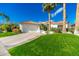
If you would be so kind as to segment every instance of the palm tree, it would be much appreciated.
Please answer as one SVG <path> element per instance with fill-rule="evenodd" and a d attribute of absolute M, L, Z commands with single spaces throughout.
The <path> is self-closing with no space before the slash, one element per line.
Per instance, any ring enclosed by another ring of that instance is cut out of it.
<path fill-rule="evenodd" d="M 66 5 L 67 4 L 63 3 L 63 29 L 62 30 L 64 34 L 66 31 Z"/>
<path fill-rule="evenodd" d="M 3 24 L 3 26 L 5 29 L 5 31 L 7 31 L 7 27 L 9 24 L 9 17 L 3 13 L 0 13 L 0 17 L 1 16 L 5 17 L 6 24 Z"/>
<path fill-rule="evenodd" d="M 50 18 L 51 14 L 50 16 L 50 11 L 54 9 L 56 5 L 55 3 L 44 3 L 43 6 L 43 11 L 47 11 L 48 13 L 48 31 L 50 31 L 51 27 L 51 18 L 50 20 L 51 16 Z"/>
<path fill-rule="evenodd" d="M 79 28 L 79 3 L 77 3 L 76 13 L 76 17 L 75 28 L 74 34 L 79 34 L 78 32 Z"/>
<path fill-rule="evenodd" d="M 10 17 L 4 14 L 5 19 L 7 24 L 9 24 L 10 19 L 8 18 Z"/>
<path fill-rule="evenodd" d="M 9 24 L 9 20 L 11 19 L 8 18 L 10 17 L 4 14 L 5 13 L 0 13 L 0 17 L 1 16 L 5 17 L 6 23 Z"/>

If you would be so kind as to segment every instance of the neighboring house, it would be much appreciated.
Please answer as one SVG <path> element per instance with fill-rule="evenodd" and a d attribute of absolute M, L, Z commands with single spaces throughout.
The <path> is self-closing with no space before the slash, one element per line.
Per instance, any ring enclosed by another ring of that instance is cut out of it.
<path fill-rule="evenodd" d="M 71 27 L 69 28 L 74 28 L 75 30 L 75 24 L 73 24 L 69 26 Z"/>
<path fill-rule="evenodd" d="M 62 29 L 63 27 L 63 21 L 55 22 L 52 21 L 51 24 L 51 28 L 58 28 Z M 68 23 L 66 23 L 66 28 L 68 28 Z"/>
<path fill-rule="evenodd" d="M 51 28 L 62 28 L 63 26 L 63 22 L 61 21 L 57 22 L 53 22 L 52 20 L 51 24 Z"/>
<path fill-rule="evenodd" d="M 23 22 L 19 24 L 20 28 L 21 31 L 24 32 L 40 32 L 40 28 L 38 23 L 34 22 Z"/>
<path fill-rule="evenodd" d="M 52 21 L 51 22 L 51 28 L 61 28 L 62 30 L 63 25 L 63 21 L 56 22 Z M 48 22 L 40 22 L 43 24 L 48 24 Z M 66 22 L 66 28 L 68 28 L 68 24 Z"/>

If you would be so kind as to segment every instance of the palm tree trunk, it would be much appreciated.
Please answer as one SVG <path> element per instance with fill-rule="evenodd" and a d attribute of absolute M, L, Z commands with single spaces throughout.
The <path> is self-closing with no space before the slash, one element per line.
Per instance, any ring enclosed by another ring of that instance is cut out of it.
<path fill-rule="evenodd" d="M 63 10 L 64 8 L 63 13 L 63 29 L 62 30 L 64 34 L 66 31 L 66 4 L 64 2 L 63 6 Z"/>
<path fill-rule="evenodd" d="M 48 31 L 52 30 L 51 29 L 51 21 L 50 17 L 51 15 L 49 11 L 48 13 Z"/>
<path fill-rule="evenodd" d="M 75 28 L 74 34 L 79 34 L 78 29 L 79 31 L 79 3 L 77 3 L 76 15 L 76 17 Z"/>

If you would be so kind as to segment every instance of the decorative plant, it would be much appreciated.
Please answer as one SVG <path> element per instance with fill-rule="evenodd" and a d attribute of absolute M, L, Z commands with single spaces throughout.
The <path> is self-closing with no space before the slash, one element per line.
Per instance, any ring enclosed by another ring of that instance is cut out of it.
<path fill-rule="evenodd" d="M 61 33 L 61 29 L 59 28 L 53 28 L 50 30 L 56 33 Z"/>

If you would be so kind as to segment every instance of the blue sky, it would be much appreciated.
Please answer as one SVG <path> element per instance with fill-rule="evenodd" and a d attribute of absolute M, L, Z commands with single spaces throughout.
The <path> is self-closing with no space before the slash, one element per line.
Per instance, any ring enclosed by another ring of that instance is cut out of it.
<path fill-rule="evenodd" d="M 15 23 L 29 21 L 33 21 L 37 22 L 46 21 L 48 20 L 48 13 L 47 12 L 43 12 L 42 7 L 42 3 L 3 3 L 1 4 L 0 2 L 0 12 L 1 12 L 9 16 L 10 18 L 10 22 L 15 22 Z M 71 4 L 73 3 L 67 3 L 66 6 L 66 12 L 67 18 L 67 22 L 71 22 L 69 23 L 74 24 L 76 17 L 75 19 L 76 13 L 76 3 Z M 58 13 L 55 17 L 51 17 L 51 20 L 55 21 L 55 22 L 63 20 L 63 12 Z M 51 15 L 52 14 L 58 9 L 63 6 L 61 5 L 57 5 L 54 10 L 51 11 Z M 2 22 L 3 18 L 4 17 L 0 16 L 0 24 Z"/>

